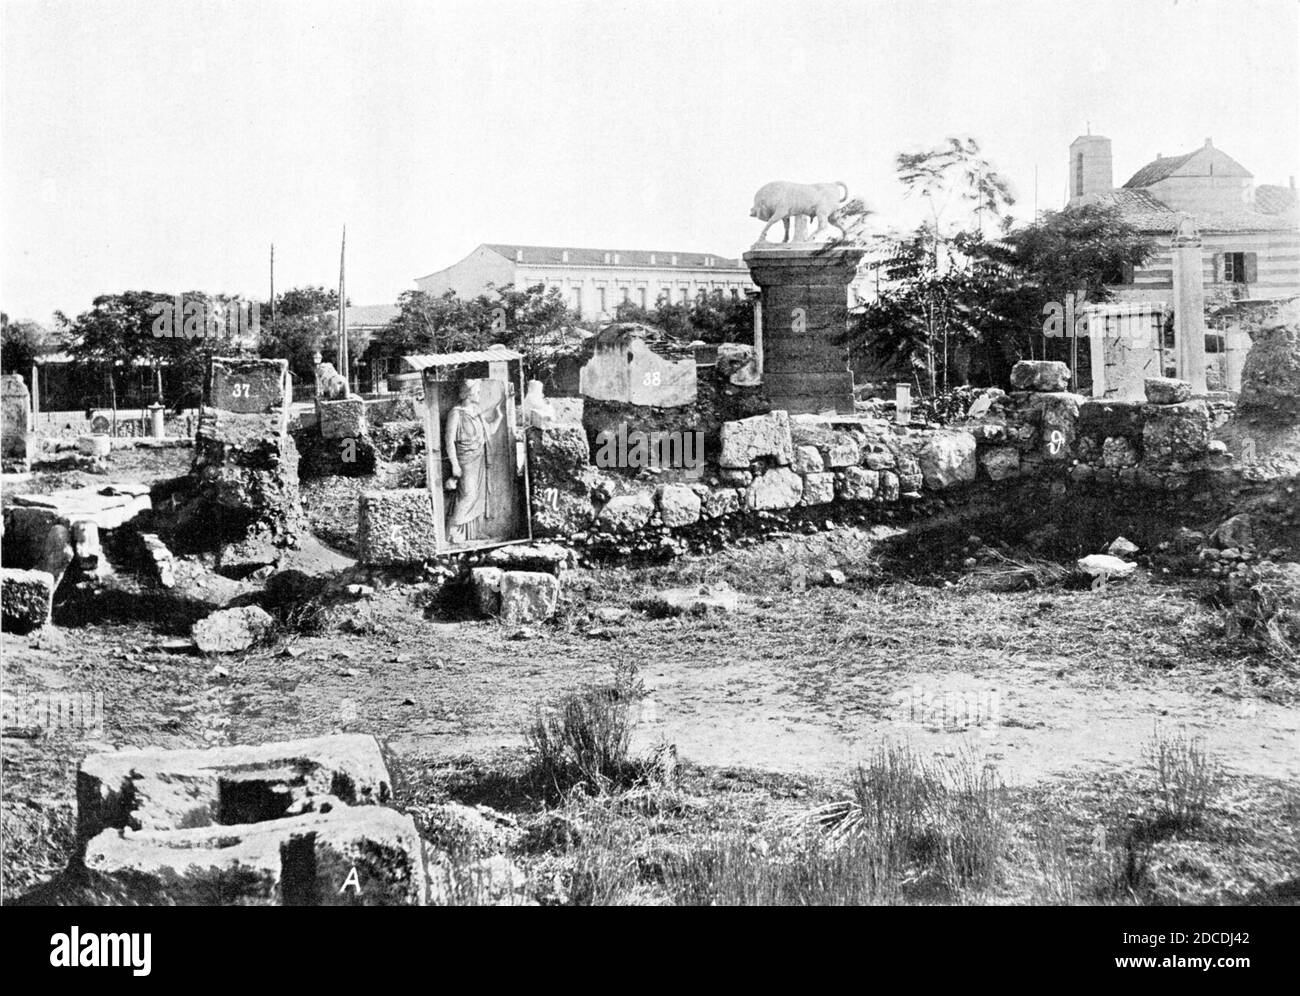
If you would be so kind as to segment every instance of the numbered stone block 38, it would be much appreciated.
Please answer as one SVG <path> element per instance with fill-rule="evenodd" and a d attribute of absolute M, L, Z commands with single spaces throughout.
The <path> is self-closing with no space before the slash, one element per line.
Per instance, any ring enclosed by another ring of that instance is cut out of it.
<path fill-rule="evenodd" d="M 586 397 L 607 401 L 659 407 L 675 407 L 694 403 L 697 396 L 696 367 L 693 350 L 670 343 L 654 330 L 638 324 L 626 323 L 608 326 L 595 337 L 592 356 L 580 370 L 580 393 Z"/>

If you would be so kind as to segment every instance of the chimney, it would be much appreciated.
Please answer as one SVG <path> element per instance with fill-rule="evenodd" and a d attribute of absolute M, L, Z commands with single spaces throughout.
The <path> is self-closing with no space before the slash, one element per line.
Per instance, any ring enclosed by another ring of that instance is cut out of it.
<path fill-rule="evenodd" d="M 1212 138 L 1207 137 L 1205 141 L 1205 147 L 1209 148 L 1213 148 Z"/>
<path fill-rule="evenodd" d="M 1293 191 L 1296 189 L 1295 180 L 1295 176 L 1292 174 L 1289 178 L 1289 185 L 1291 190 Z"/>

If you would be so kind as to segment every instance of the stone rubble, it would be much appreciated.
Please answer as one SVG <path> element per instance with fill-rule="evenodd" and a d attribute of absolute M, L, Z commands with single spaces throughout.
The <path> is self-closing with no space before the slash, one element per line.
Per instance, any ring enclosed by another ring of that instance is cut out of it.
<path fill-rule="evenodd" d="M 227 653 L 244 651 L 266 637 L 274 625 L 274 621 L 266 611 L 255 605 L 219 610 L 196 622 L 191 632 L 198 650 L 207 653 Z"/>

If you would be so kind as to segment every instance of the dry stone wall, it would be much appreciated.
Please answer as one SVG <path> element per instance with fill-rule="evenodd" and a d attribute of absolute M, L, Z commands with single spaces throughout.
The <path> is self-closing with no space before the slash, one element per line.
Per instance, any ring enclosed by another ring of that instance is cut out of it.
<path fill-rule="evenodd" d="M 615 555 L 680 553 L 702 535 L 740 532 L 820 510 L 886 517 L 910 513 L 925 497 L 960 495 L 963 489 L 1004 482 L 1020 488 L 1034 480 L 1062 488 L 1109 486 L 1173 493 L 1206 487 L 1202 475 L 1221 475 L 1241 468 L 1238 458 L 1213 438 L 1213 429 L 1231 415 L 1231 404 L 1188 398 L 1180 382 L 1152 381 L 1146 403 L 1093 399 L 1059 389 L 1069 378 L 1060 363 L 1030 362 L 1018 366 L 1012 383 L 1042 388 L 989 393 L 981 417 L 937 428 L 918 428 L 860 415 L 793 415 L 780 410 L 722 424 L 716 460 L 698 483 L 661 483 L 603 474 L 594 465 L 581 427 L 559 424 L 529 431 L 534 536 Z M 363 559 L 376 563 L 399 563 L 405 554 L 384 540 L 382 529 L 372 526 L 399 514 L 406 521 L 431 515 L 415 491 L 368 493 L 362 512 Z"/>

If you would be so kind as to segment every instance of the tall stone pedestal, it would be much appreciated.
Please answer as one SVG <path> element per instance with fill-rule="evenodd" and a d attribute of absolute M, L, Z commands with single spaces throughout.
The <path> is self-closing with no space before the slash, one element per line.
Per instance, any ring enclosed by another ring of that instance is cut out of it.
<path fill-rule="evenodd" d="M 847 288 L 865 251 L 861 249 L 807 246 L 758 248 L 743 255 L 762 294 L 763 334 L 762 366 L 764 389 L 774 408 L 794 413 L 818 413 L 832 408 L 839 413 L 853 413 L 853 382 L 847 347 L 843 342 L 848 320 Z"/>
<path fill-rule="evenodd" d="M 1207 392 L 1204 309 L 1205 305 L 1201 238 L 1188 219 L 1181 224 L 1172 236 L 1172 282 L 1173 286 L 1177 376 L 1191 385 L 1193 395 L 1204 396 Z"/>

